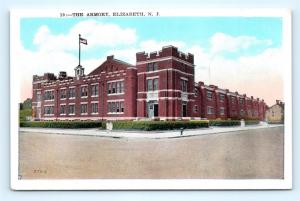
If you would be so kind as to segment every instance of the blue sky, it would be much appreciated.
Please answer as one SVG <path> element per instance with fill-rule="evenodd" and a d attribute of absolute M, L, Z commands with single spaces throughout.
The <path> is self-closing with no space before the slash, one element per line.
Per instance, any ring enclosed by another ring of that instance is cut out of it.
<path fill-rule="evenodd" d="M 273 45 L 268 45 L 268 47 L 272 47 L 276 48 L 281 46 L 282 36 L 282 22 L 281 18 L 269 17 L 264 18 L 260 17 L 192 17 L 139 17 L 133 18 L 111 17 L 107 17 L 105 18 L 87 18 L 89 19 L 93 19 L 99 22 L 117 24 L 124 28 L 128 27 L 136 29 L 139 41 L 150 39 L 154 39 L 158 41 L 183 41 L 189 45 L 198 44 L 204 48 L 209 48 L 209 40 L 212 35 L 217 32 L 225 33 L 234 37 L 242 35 L 255 37 L 260 40 L 271 40 Z M 41 26 L 44 25 L 48 26 L 53 34 L 67 34 L 72 27 L 78 22 L 86 20 L 85 18 L 71 18 L 67 19 L 47 18 L 25 18 L 21 20 L 21 41 L 25 48 L 29 50 L 36 50 L 37 46 L 33 44 L 33 40 L 36 33 Z M 243 55 L 254 55 L 260 53 L 267 47 L 266 45 L 258 45 L 236 53 L 224 53 L 225 56 L 234 58 Z M 99 47 L 84 54 L 85 58 L 90 58 L 105 52 L 111 47 Z M 73 54 L 77 54 L 75 49 Z"/>
<path fill-rule="evenodd" d="M 78 64 L 78 36 L 79 32 L 88 42 L 88 46 L 82 45 L 81 63 L 85 68 L 86 75 L 106 60 L 106 56 L 113 54 L 118 59 L 135 64 L 135 53 L 142 51 L 149 52 L 161 50 L 162 46 L 169 45 L 177 46 L 180 51 L 194 54 L 195 60 L 195 81 L 203 81 L 207 84 L 212 84 L 248 95 L 265 99 L 270 106 L 277 99 L 283 99 L 283 89 L 282 68 L 284 60 L 282 56 L 282 18 L 276 17 L 218 17 L 182 16 L 180 17 L 125 17 L 71 18 L 22 18 L 20 22 L 20 45 L 22 50 L 20 61 L 29 60 L 31 63 L 21 64 L 24 77 L 22 83 L 22 99 L 30 98 L 31 91 L 27 89 L 31 82 L 32 75 L 47 72 L 52 72 L 56 74 L 60 71 L 66 71 L 70 75 L 74 74 L 74 69 Z"/>

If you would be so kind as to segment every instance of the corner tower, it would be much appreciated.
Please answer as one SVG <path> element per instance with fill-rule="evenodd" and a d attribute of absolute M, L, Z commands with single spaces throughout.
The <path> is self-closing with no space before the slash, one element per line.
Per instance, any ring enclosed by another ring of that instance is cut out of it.
<path fill-rule="evenodd" d="M 137 117 L 141 118 L 178 119 L 183 118 L 188 118 L 192 116 L 192 104 L 194 100 L 194 55 L 189 53 L 185 54 L 181 52 L 174 46 L 167 46 L 162 48 L 159 52 L 153 52 L 149 53 L 142 52 L 136 53 L 136 63 L 138 79 L 137 100 Z"/>

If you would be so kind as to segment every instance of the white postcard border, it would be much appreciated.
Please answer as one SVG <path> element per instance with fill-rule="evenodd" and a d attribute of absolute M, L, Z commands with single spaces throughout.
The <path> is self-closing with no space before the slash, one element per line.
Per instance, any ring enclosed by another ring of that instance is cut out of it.
<path fill-rule="evenodd" d="M 19 82 L 19 72 L 15 63 L 19 51 L 20 35 L 20 19 L 23 17 L 59 17 L 60 10 L 46 9 L 35 10 L 29 9 L 24 10 L 20 9 L 11 10 L 10 21 L 10 117 L 11 147 L 11 188 L 14 190 L 143 190 L 168 189 L 172 190 L 189 189 L 292 189 L 292 56 L 292 52 L 291 11 L 287 9 L 211 9 L 195 10 L 191 9 L 187 10 L 167 10 L 155 9 L 147 10 L 125 9 L 121 12 L 137 11 L 142 12 L 159 12 L 165 16 L 230 16 L 235 17 L 239 16 L 248 17 L 282 17 L 283 21 L 283 48 L 285 59 L 284 89 L 285 109 L 284 157 L 284 179 L 236 179 L 232 180 L 224 179 L 111 179 L 63 180 L 18 180 L 18 160 L 19 156 L 18 143 L 18 132 L 19 134 L 18 118 Z M 97 12 L 92 9 L 73 9 L 67 10 L 65 9 L 60 12 Z M 117 12 L 120 10 L 102 9 L 103 11 L 112 12 Z"/>

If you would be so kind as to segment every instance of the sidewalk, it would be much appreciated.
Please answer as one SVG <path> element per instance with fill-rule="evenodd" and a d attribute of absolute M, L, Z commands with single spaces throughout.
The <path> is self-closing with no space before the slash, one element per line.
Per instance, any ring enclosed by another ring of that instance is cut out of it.
<path fill-rule="evenodd" d="M 127 131 L 115 130 L 111 131 L 96 129 L 97 128 L 89 129 L 67 129 L 45 128 L 19 128 L 19 132 L 30 133 L 37 133 L 56 134 L 67 135 L 90 136 L 106 137 L 117 138 L 149 138 L 153 139 L 172 138 L 184 137 L 201 135 L 216 134 L 230 132 L 249 130 L 266 128 L 283 127 L 283 125 L 257 125 L 253 126 L 248 126 L 242 127 L 238 126 L 230 127 L 215 127 L 195 129 L 188 129 L 184 130 L 182 136 L 180 130 L 160 131 Z"/>

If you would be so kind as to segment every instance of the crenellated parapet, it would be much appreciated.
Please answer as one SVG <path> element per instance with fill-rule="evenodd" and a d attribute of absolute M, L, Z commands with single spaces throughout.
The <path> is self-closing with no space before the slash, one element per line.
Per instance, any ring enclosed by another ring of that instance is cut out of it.
<path fill-rule="evenodd" d="M 163 50 L 151 52 L 150 53 L 140 52 L 136 53 L 136 62 L 142 62 L 150 60 L 159 59 L 166 57 L 173 57 L 184 61 L 189 63 L 194 64 L 194 55 L 190 53 L 187 53 L 187 54 L 180 51 L 178 51 L 177 47 L 171 46 L 165 46 L 161 49 Z"/>

